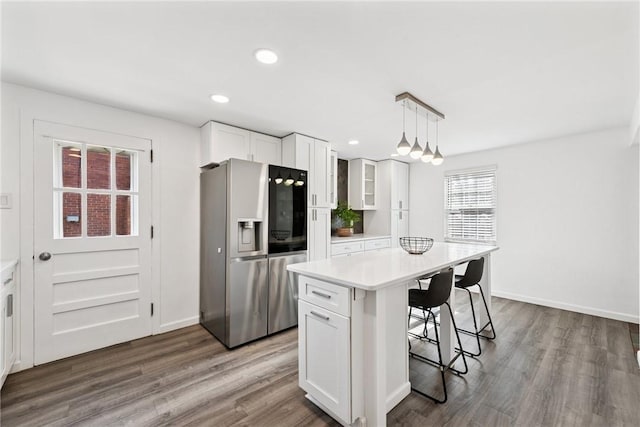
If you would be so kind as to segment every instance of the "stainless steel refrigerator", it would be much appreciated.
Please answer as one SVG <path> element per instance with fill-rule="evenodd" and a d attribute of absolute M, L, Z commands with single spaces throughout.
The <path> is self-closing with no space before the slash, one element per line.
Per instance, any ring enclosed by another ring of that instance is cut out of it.
<path fill-rule="evenodd" d="M 287 265 L 307 261 L 307 188 L 308 184 L 307 171 L 271 165 L 269 165 L 269 219 L 268 223 L 269 275 L 269 308 L 268 333 L 271 334 L 297 325 L 298 319 L 298 296 L 297 279 L 286 271 Z"/>
<path fill-rule="evenodd" d="M 231 159 L 219 166 L 201 173 L 201 226 L 200 323 L 225 345 L 231 348 L 266 335 L 268 330 L 268 237 L 268 165 L 236 159 Z"/>

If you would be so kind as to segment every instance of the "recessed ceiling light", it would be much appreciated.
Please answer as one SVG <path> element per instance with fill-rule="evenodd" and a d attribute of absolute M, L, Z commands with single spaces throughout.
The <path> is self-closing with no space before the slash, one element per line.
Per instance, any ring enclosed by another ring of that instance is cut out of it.
<path fill-rule="evenodd" d="M 391 153 L 390 156 L 393 157 L 397 157 L 400 155 L 397 153 Z"/>
<path fill-rule="evenodd" d="M 273 64 L 277 62 L 278 58 L 277 54 L 273 51 L 265 48 L 262 48 L 255 51 L 254 55 L 257 60 L 262 63 L 267 64 Z"/>
<path fill-rule="evenodd" d="M 218 103 L 227 103 L 229 102 L 229 98 L 226 96 L 219 94 L 213 94 L 215 95 L 211 95 L 211 100 Z"/>
<path fill-rule="evenodd" d="M 357 140 L 352 140 L 348 141 L 348 144 L 351 145 L 355 145 L 359 144 L 359 141 Z"/>

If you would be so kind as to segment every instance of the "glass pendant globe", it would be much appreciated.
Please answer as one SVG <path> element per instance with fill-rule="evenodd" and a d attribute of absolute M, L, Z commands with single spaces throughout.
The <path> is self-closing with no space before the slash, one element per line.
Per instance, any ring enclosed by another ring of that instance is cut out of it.
<path fill-rule="evenodd" d="M 405 132 L 403 132 L 402 138 L 400 142 L 399 142 L 397 146 L 397 153 L 403 156 L 408 154 L 411 150 L 411 146 L 407 140 L 405 134 Z"/>
<path fill-rule="evenodd" d="M 429 163 L 433 159 L 434 155 L 429 146 L 428 140 L 427 142 L 424 151 L 421 157 L 421 161 L 425 163 Z"/>
<path fill-rule="evenodd" d="M 439 151 L 439 149 L 436 145 L 436 150 L 432 160 L 431 161 L 433 165 L 437 166 L 443 163 L 444 159 L 442 155 Z"/>
<path fill-rule="evenodd" d="M 422 155 L 423 151 L 421 146 L 419 145 L 417 137 L 416 138 L 414 144 L 409 154 L 411 158 L 415 159 L 419 159 Z"/>

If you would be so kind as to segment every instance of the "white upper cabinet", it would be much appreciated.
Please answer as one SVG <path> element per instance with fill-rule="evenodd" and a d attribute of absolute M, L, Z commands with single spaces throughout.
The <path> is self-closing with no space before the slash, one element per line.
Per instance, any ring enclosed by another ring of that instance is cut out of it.
<path fill-rule="evenodd" d="M 337 206 L 337 185 L 338 163 L 338 155 L 336 151 L 331 150 L 330 156 L 329 173 L 329 200 L 331 209 L 335 209 Z"/>
<path fill-rule="evenodd" d="M 278 138 L 223 124 L 209 121 L 201 129 L 201 157 L 200 166 L 205 166 L 214 163 L 220 163 L 231 158 L 235 158 L 278 165 L 281 159 L 281 140 Z"/>
<path fill-rule="evenodd" d="M 377 193 L 378 205 L 378 209 L 405 210 L 409 210 L 409 164 L 393 160 L 384 160 L 377 163 L 378 189 Z"/>
<path fill-rule="evenodd" d="M 251 148 L 252 160 L 256 162 L 278 165 L 281 165 L 281 139 L 268 135 L 262 134 L 255 132 L 251 132 Z"/>
<path fill-rule="evenodd" d="M 297 134 L 292 134 L 282 139 L 282 166 L 305 170 L 308 172 L 309 187 L 307 192 L 308 196 L 308 206 L 330 208 L 330 178 L 329 174 L 330 166 L 330 156 L 331 150 L 328 142 Z"/>
<path fill-rule="evenodd" d="M 331 150 L 329 142 L 318 140 L 314 140 L 313 159 L 313 163 L 314 167 L 311 171 L 310 176 L 310 182 L 311 188 L 315 197 L 314 201 L 312 202 L 313 206 L 329 208 L 331 204 L 330 201 L 330 178 L 329 174 L 330 166 L 330 156 Z"/>
<path fill-rule="evenodd" d="M 389 183 L 391 192 L 391 209 L 408 210 L 409 208 L 409 165 L 406 163 L 390 160 L 390 169 L 391 174 Z"/>
<path fill-rule="evenodd" d="M 373 210 L 377 208 L 378 199 L 377 190 L 378 183 L 377 162 L 365 159 L 349 160 L 349 205 L 356 210 Z"/>

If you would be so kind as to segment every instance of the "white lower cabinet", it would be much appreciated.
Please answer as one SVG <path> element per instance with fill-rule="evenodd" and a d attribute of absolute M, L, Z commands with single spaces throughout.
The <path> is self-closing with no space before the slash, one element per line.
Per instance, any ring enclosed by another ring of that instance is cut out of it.
<path fill-rule="evenodd" d="M 356 254 L 370 251 L 379 250 L 391 247 L 391 239 L 387 237 L 371 239 L 371 238 L 361 240 L 353 239 L 347 242 L 333 243 L 331 245 L 331 257 L 350 256 Z"/>
<path fill-rule="evenodd" d="M 351 325 L 350 318 L 303 300 L 304 279 L 300 285 L 299 316 L 299 385 L 318 403 L 335 416 L 350 423 L 352 422 L 351 389 Z"/>

